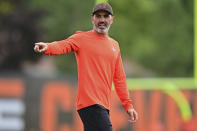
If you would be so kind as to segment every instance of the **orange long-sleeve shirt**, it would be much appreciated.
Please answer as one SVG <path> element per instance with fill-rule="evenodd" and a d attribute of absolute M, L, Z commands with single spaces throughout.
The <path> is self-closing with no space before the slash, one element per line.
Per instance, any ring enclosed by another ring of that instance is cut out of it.
<path fill-rule="evenodd" d="M 120 52 L 119 46 L 117 42 L 111 38 L 107 36 L 101 36 L 93 31 L 89 31 L 85 32 L 78 32 L 75 34 L 64 40 L 50 43 L 48 43 L 48 49 L 43 53 L 49 55 L 56 55 L 68 53 L 74 51 L 76 56 L 78 67 L 78 91 L 76 104 L 77 106 L 77 110 L 95 104 L 99 104 L 104 106 L 105 108 L 110 109 L 110 98 L 111 94 L 112 82 L 114 82 L 115 89 L 120 99 L 123 106 L 126 111 L 131 107 L 132 107 L 132 103 L 130 99 L 129 100 L 129 95 L 126 82 L 126 76 L 123 67 Z"/>

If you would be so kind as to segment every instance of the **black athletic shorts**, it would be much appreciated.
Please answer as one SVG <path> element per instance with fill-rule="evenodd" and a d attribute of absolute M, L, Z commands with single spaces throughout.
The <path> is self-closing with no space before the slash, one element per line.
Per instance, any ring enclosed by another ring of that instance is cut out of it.
<path fill-rule="evenodd" d="M 94 105 L 93 105 L 83 108 L 79 110 L 78 111 L 80 117 L 83 123 L 84 127 L 84 131 L 113 131 L 111 122 L 110 121 L 109 114 L 109 110 L 108 110 L 104 107 L 100 105 L 96 104 Z"/>

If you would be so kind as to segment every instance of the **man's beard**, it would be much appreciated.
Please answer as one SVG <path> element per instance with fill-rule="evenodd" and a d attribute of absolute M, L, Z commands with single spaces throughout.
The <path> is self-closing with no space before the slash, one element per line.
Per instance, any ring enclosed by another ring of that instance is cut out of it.
<path fill-rule="evenodd" d="M 109 27 L 110 29 L 110 24 L 104 23 L 105 22 L 101 22 L 96 25 L 94 23 L 94 27 L 97 32 L 102 34 L 107 33 L 108 33 Z M 98 27 L 102 24 L 104 24 L 105 28 L 102 28 Z"/>

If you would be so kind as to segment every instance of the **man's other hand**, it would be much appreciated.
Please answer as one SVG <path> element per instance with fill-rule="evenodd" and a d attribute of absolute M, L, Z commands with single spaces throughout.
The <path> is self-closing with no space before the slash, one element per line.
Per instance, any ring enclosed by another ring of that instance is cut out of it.
<path fill-rule="evenodd" d="M 129 116 L 129 120 L 127 120 L 131 123 L 136 122 L 138 119 L 138 113 L 136 112 L 134 108 L 131 108 L 130 110 L 129 108 L 127 112 Z"/>

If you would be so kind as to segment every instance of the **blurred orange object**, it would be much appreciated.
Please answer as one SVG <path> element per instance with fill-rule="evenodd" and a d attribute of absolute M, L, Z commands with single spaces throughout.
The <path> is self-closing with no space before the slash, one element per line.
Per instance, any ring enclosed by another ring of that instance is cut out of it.
<path fill-rule="evenodd" d="M 182 131 L 195 131 L 195 125 L 196 127 L 195 122 L 195 121 L 196 120 L 192 119 L 191 120 L 187 122 L 183 122 L 181 127 Z"/>

